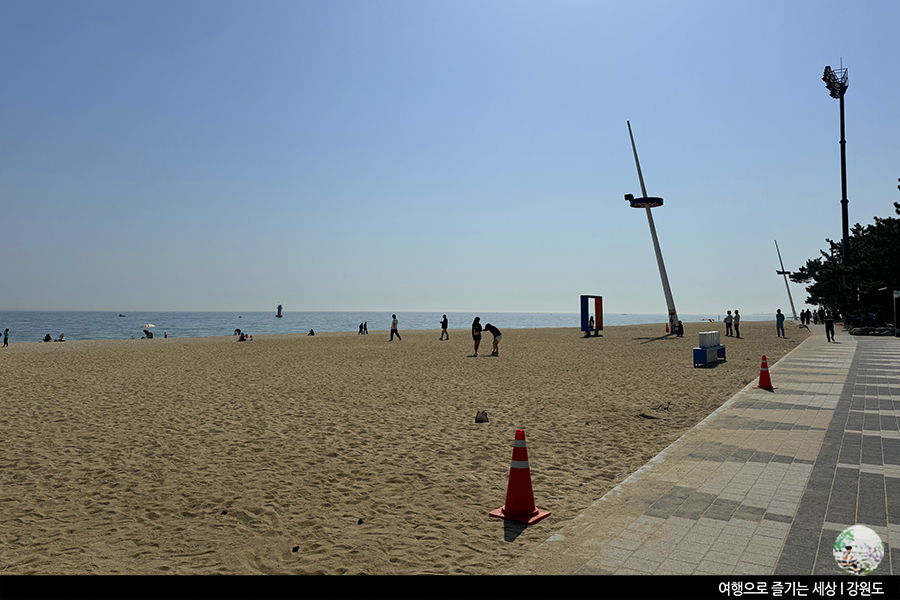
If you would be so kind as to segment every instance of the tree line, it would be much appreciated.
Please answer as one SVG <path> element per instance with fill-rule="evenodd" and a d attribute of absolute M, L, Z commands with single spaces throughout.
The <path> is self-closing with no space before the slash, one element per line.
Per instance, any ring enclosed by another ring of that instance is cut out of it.
<path fill-rule="evenodd" d="M 808 293 L 807 304 L 824 308 L 844 317 L 845 321 L 849 318 L 875 319 L 877 325 L 894 322 L 893 290 L 900 289 L 900 217 L 880 218 L 876 216 L 872 224 L 864 226 L 857 223 L 849 230 L 849 265 L 842 262 L 843 240 L 835 241 L 826 238 L 829 251 L 821 250 L 818 258 L 808 260 L 806 264 L 790 275 L 791 281 L 805 285 Z M 900 203 L 893 202 L 895 214 L 900 215 Z"/>

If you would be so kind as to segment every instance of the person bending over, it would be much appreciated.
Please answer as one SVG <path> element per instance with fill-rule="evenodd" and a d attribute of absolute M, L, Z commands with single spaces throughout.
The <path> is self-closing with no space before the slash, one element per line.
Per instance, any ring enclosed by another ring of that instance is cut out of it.
<path fill-rule="evenodd" d="M 501 338 L 501 331 L 493 325 L 489 323 L 485 325 L 484 329 L 489 332 L 493 335 L 493 345 L 492 352 L 491 356 L 497 356 L 500 354 L 498 349 Z"/>

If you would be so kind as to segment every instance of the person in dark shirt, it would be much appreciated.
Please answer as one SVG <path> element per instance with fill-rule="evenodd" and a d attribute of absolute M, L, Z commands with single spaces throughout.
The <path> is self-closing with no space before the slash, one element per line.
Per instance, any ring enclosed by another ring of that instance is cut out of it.
<path fill-rule="evenodd" d="M 482 327 L 480 323 L 480 317 L 475 317 L 472 326 L 472 335 L 474 342 L 474 356 L 478 357 L 478 351 L 481 339 Z"/>
<path fill-rule="evenodd" d="M 831 342 L 835 341 L 834 338 L 834 322 L 835 318 L 830 311 L 827 311 L 824 317 L 826 336 L 827 341 Z"/>
<path fill-rule="evenodd" d="M 501 331 L 493 325 L 489 323 L 485 325 L 484 330 L 490 332 L 493 336 L 493 350 L 491 356 L 498 356 L 499 354 L 498 348 L 501 337 Z"/>
<path fill-rule="evenodd" d="M 441 326 L 442 330 L 440 340 L 446 339 L 449 340 L 448 325 L 448 320 L 446 315 L 443 315 L 443 318 L 441 322 Z"/>

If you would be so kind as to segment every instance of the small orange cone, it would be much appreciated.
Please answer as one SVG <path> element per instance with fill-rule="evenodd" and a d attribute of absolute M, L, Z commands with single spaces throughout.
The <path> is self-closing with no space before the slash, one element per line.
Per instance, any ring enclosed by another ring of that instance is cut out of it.
<path fill-rule="evenodd" d="M 537 509 L 535 505 L 528 460 L 524 430 L 516 429 L 512 460 L 510 470 L 506 502 L 504 506 L 489 513 L 490 516 L 529 524 L 533 524 L 550 515 L 550 511 L 542 511 Z"/>
<path fill-rule="evenodd" d="M 759 389 L 774 390 L 769 374 L 766 356 L 763 354 L 761 366 L 759 383 L 755 387 Z"/>
<path fill-rule="evenodd" d="M 666 324 L 666 333 L 669 333 L 670 331 L 669 326 L 670 325 Z"/>

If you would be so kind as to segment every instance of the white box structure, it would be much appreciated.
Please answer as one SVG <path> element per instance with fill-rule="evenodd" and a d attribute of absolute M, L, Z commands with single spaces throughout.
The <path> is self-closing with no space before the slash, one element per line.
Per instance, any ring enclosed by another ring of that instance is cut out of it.
<path fill-rule="evenodd" d="M 699 347 L 703 348 L 707 348 L 721 345 L 720 344 L 720 331 L 712 331 L 708 332 L 699 332 Z"/>

